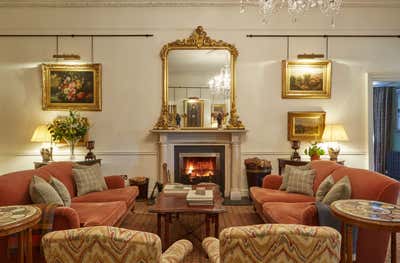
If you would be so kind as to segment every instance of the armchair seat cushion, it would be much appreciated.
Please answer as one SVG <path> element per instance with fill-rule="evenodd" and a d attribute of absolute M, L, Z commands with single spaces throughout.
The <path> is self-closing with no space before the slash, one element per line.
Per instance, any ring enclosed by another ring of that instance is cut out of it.
<path fill-rule="evenodd" d="M 108 202 L 121 201 L 125 202 L 126 206 L 129 207 L 135 200 L 139 192 L 137 187 L 135 186 L 128 186 L 130 187 L 112 189 L 106 190 L 99 192 L 93 192 L 85 195 L 72 198 L 72 202 L 78 203 L 79 202 Z"/>
<path fill-rule="evenodd" d="M 262 204 L 266 202 L 284 202 L 288 203 L 303 202 L 312 202 L 316 199 L 312 196 L 308 196 L 303 194 L 293 193 L 289 193 L 285 191 L 278 190 L 258 187 L 251 187 L 250 190 L 251 194 L 251 198 L 256 202 Z"/>
<path fill-rule="evenodd" d="M 265 203 L 263 206 L 263 213 L 271 223 L 292 224 L 297 224 L 314 226 L 318 226 L 318 216 L 317 209 L 314 202 L 290 203 L 270 202 L 272 203 Z"/>
<path fill-rule="evenodd" d="M 122 201 L 118 201 L 114 202 L 99 202 L 93 203 L 77 202 L 73 202 L 70 206 L 78 213 L 80 220 L 80 225 L 85 227 L 88 226 L 99 226 L 106 225 L 110 226 L 115 225 L 122 216 L 126 213 L 127 209 L 126 203 Z"/>

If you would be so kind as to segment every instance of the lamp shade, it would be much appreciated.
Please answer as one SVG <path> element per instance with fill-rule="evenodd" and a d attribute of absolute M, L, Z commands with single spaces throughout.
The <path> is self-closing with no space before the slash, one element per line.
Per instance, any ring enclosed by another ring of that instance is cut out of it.
<path fill-rule="evenodd" d="M 49 133 L 47 125 L 39 125 L 35 130 L 31 139 L 31 142 L 51 142 L 52 138 L 51 137 L 50 131 Z"/>
<path fill-rule="evenodd" d="M 326 125 L 325 128 L 324 132 L 323 137 L 322 136 L 323 141 L 330 142 L 347 141 L 349 140 L 346 132 L 342 124 L 335 124 L 333 125 Z"/>

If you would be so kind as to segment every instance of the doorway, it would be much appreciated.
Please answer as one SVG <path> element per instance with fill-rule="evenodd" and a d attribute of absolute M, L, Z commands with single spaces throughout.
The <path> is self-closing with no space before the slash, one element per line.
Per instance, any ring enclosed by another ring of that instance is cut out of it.
<path fill-rule="evenodd" d="M 372 127 L 373 134 L 372 139 L 373 154 L 372 158 L 373 166 L 373 170 L 386 175 L 400 181 L 400 81 L 388 81 L 374 80 L 372 83 Z"/>

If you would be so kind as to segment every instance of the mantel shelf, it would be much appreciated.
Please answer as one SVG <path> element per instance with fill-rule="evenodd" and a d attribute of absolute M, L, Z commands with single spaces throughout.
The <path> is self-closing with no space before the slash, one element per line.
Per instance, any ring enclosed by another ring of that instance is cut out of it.
<path fill-rule="evenodd" d="M 162 133 L 172 133 L 170 134 L 177 133 L 202 133 L 212 133 L 219 134 L 217 133 L 230 134 L 236 134 L 241 133 L 243 134 L 248 132 L 248 130 L 244 129 L 180 129 L 162 130 L 153 129 L 149 132 L 161 134 Z"/>

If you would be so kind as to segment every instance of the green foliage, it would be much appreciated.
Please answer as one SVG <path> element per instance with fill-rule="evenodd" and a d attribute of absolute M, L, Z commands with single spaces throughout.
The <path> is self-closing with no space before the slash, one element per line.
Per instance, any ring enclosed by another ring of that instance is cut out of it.
<path fill-rule="evenodd" d="M 80 116 L 77 112 L 70 110 L 69 112 L 69 116 L 60 118 L 56 118 L 52 123 L 48 125 L 48 129 L 51 135 L 53 140 L 57 142 L 63 139 L 70 141 L 75 141 L 79 140 L 85 136 L 89 128 L 89 124 L 86 118 Z"/>
<path fill-rule="evenodd" d="M 316 155 L 320 156 L 325 154 L 325 150 L 319 147 L 317 142 L 316 142 L 314 143 L 313 143 L 306 149 L 304 151 L 305 154 L 310 156 L 311 157 L 315 155 Z"/>

